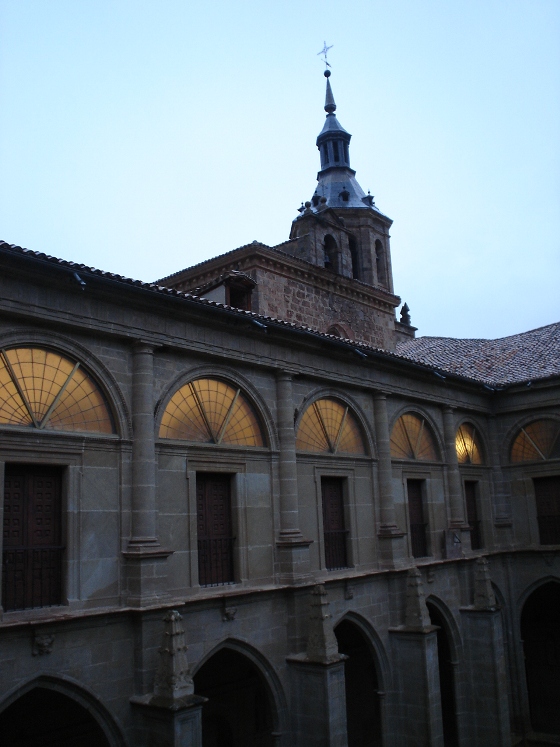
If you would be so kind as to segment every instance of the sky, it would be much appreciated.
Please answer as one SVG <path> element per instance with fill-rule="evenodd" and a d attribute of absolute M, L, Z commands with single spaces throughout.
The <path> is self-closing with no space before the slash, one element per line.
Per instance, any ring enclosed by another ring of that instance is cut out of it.
<path fill-rule="evenodd" d="M 378 209 L 393 219 L 391 246 L 395 292 L 408 304 L 419 335 L 492 338 L 515 334 L 560 320 L 560 2 L 556 0 L 297 0 L 213 0 L 207 3 L 179 0 L 0 0 L 0 240 L 141 280 L 153 280 L 256 240 L 272 246 L 286 240 L 300 204 L 313 194 L 320 162 L 315 140 L 324 123 L 324 68 L 318 53 L 327 41 L 338 120 L 351 135 L 350 158 L 360 185 L 374 195 Z"/>

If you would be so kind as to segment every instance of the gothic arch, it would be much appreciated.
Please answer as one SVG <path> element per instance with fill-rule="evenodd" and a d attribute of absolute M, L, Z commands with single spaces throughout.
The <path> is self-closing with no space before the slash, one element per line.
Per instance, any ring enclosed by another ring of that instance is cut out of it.
<path fill-rule="evenodd" d="M 444 620 L 447 626 L 447 632 L 450 638 L 450 642 L 452 647 L 452 654 L 454 661 L 461 662 L 463 658 L 463 648 L 461 634 L 454 616 L 449 607 L 440 598 L 435 595 L 429 595 L 426 599 L 426 604 L 430 603 L 435 607 Z"/>
<path fill-rule="evenodd" d="M 294 424 L 296 436 L 302 418 L 307 409 L 315 402 L 324 398 L 337 400 L 341 403 L 348 407 L 352 414 L 358 422 L 366 451 L 366 456 L 375 457 L 375 443 L 371 429 L 367 419 L 361 407 L 350 397 L 345 393 L 333 388 L 324 388 L 314 390 L 309 394 L 304 397 L 296 411 L 296 415 Z"/>
<path fill-rule="evenodd" d="M 275 732 L 287 733 L 289 728 L 288 721 L 288 703 L 281 682 L 273 667 L 265 656 L 257 649 L 245 641 L 233 637 L 229 637 L 218 644 L 207 653 L 190 671 L 193 678 L 213 656 L 224 649 L 229 649 L 247 658 L 256 668 L 268 686 L 273 702 L 273 726 Z"/>
<path fill-rule="evenodd" d="M 409 404 L 404 404 L 394 412 L 389 420 L 389 433 L 391 438 L 395 425 L 400 417 L 407 414 L 411 414 L 424 419 L 427 423 L 434 440 L 437 452 L 437 458 L 435 462 L 443 461 L 442 456 L 445 452 L 443 439 L 441 435 L 439 427 L 435 422 L 431 414 L 426 411 L 423 407 Z"/>
<path fill-rule="evenodd" d="M 333 626 L 333 630 L 344 621 L 348 621 L 354 624 L 361 632 L 371 648 L 379 682 L 380 690 L 387 691 L 392 688 L 392 683 L 391 668 L 385 648 L 379 635 L 368 620 L 358 613 L 350 610 L 338 618 Z"/>
<path fill-rule="evenodd" d="M 13 689 L 0 704 L 0 715 L 17 702 L 20 698 L 36 689 L 41 689 L 53 691 L 70 699 L 86 710 L 102 731 L 110 747 L 125 747 L 125 742 L 122 735 L 122 730 L 116 720 L 94 694 L 72 678 L 62 675 L 55 676 L 49 675 L 40 675 Z"/>
<path fill-rule="evenodd" d="M 560 584 L 560 577 L 552 575 L 548 575 L 540 578 L 529 585 L 524 590 L 519 596 L 516 603 L 516 617 L 519 621 L 521 613 L 526 602 L 532 593 L 542 586 L 551 582 Z"/>
<path fill-rule="evenodd" d="M 214 378 L 228 383 L 241 389 L 257 414 L 260 425 L 264 433 L 267 444 L 264 448 L 268 448 L 276 451 L 279 447 L 277 430 L 270 410 L 264 399 L 253 383 L 240 374 L 234 369 L 228 367 L 210 366 L 199 366 L 182 372 L 171 381 L 168 385 L 164 387 L 155 408 L 155 430 L 158 435 L 162 417 L 170 400 L 178 389 L 190 382 L 200 378 Z"/>
<path fill-rule="evenodd" d="M 91 350 L 67 337 L 54 332 L 46 334 L 33 329 L 24 329 L 0 335 L 0 348 L 27 347 L 37 347 L 65 354 L 84 364 L 85 370 L 89 372 L 100 387 L 109 405 L 116 427 L 117 435 L 126 439 L 132 438 L 132 420 L 125 398 L 119 385 L 113 375 Z"/>
<path fill-rule="evenodd" d="M 519 419 L 515 424 L 508 429 L 500 446 L 500 463 L 506 465 L 520 465 L 524 462 L 511 462 L 511 451 L 514 442 L 521 429 L 538 420 L 550 420 L 554 421 L 560 425 L 560 416 L 552 412 L 547 411 L 540 413 L 533 412 Z"/>
<path fill-rule="evenodd" d="M 536 582 L 527 588 L 522 596 L 523 602 L 517 616 L 519 639 L 522 643 L 522 650 L 525 675 L 523 687 L 527 721 L 533 732 L 560 736 L 560 717 L 557 698 L 560 685 L 560 665 L 558 661 L 557 653 L 560 642 L 560 578 L 549 576 Z"/>

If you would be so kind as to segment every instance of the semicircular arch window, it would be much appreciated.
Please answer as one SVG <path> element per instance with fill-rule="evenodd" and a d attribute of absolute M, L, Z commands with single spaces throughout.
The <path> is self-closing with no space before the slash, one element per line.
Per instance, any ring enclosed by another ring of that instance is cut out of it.
<path fill-rule="evenodd" d="M 555 458 L 560 458 L 560 422 L 549 419 L 539 419 L 521 428 L 513 443 L 511 451 L 511 462 L 517 462 L 545 460 Z"/>
<path fill-rule="evenodd" d="M 432 432 L 425 418 L 412 413 L 405 413 L 396 422 L 393 428 L 390 441 L 391 457 L 397 459 L 406 459 L 424 461 L 438 461 L 438 452 Z"/>
<path fill-rule="evenodd" d="M 474 425 L 470 423 L 463 423 L 457 431 L 455 442 L 457 457 L 459 464 L 482 464 L 484 460 L 481 441 L 480 437 Z"/>
<path fill-rule="evenodd" d="M 265 446 L 265 440 L 257 417 L 251 405 L 239 388 L 232 386 L 221 380 L 208 378 L 200 378 L 186 384 L 176 391 L 167 405 L 162 418 L 159 433 L 160 438 L 166 438 L 220 444 L 231 444 L 247 446 Z"/>
<path fill-rule="evenodd" d="M 324 398 L 315 401 L 307 408 L 302 417 L 299 426 L 296 439 L 296 446 L 297 450 L 323 453 L 367 454 L 366 449 L 357 420 L 347 406 L 337 400 L 329 398 Z"/>
<path fill-rule="evenodd" d="M 32 427 L 39 430 L 51 430 L 115 434 L 114 422 L 105 398 L 99 387 L 79 363 L 48 349 L 29 347 L 19 347 L 0 350 L 0 424 Z"/>

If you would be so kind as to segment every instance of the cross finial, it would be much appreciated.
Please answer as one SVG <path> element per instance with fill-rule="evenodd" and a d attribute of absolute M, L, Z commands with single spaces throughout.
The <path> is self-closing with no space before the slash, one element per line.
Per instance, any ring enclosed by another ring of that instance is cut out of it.
<path fill-rule="evenodd" d="M 323 60 L 325 64 L 326 67 L 331 67 L 327 60 L 327 56 L 328 52 L 334 45 L 328 46 L 327 45 L 325 40 L 323 48 L 317 55 L 323 55 Z"/>

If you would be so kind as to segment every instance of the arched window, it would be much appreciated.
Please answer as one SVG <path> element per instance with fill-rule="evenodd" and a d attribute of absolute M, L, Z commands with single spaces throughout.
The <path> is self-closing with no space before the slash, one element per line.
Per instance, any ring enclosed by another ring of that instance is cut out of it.
<path fill-rule="evenodd" d="M 326 235 L 324 241 L 324 266 L 338 272 L 338 248 L 335 239 L 330 235 Z"/>
<path fill-rule="evenodd" d="M 200 378 L 181 387 L 172 397 L 164 411 L 159 432 L 159 437 L 217 444 L 231 444 L 247 446 L 265 446 L 265 440 L 256 414 L 239 388 L 235 388 L 221 380 L 206 378 Z"/>
<path fill-rule="evenodd" d="M 387 285 L 387 273 L 385 249 L 380 239 L 376 239 L 375 244 L 376 266 L 378 283 L 386 287 Z"/>
<path fill-rule="evenodd" d="M 428 425 L 424 418 L 412 413 L 406 413 L 399 418 L 395 424 L 391 436 L 391 457 L 398 459 L 411 459 L 425 461 L 434 461 L 438 459 L 438 454 L 434 438 Z"/>
<path fill-rule="evenodd" d="M 470 423 L 464 423 L 459 428 L 457 432 L 455 441 L 456 447 L 457 459 L 460 464 L 483 464 L 483 455 L 481 441 L 478 433 L 474 426 Z"/>
<path fill-rule="evenodd" d="M 114 433 L 115 429 L 109 408 L 100 389 L 90 376 L 80 367 L 80 363 L 47 349 L 27 347 L 0 350 L 0 424 L 31 427 L 40 430 L 53 430 L 79 432 Z"/>
<path fill-rule="evenodd" d="M 339 453 L 366 454 L 366 450 L 357 420 L 348 407 L 335 399 L 323 398 L 314 402 L 307 408 L 300 421 L 296 441 L 296 448 L 300 450 L 322 453 Z"/>
<path fill-rule="evenodd" d="M 521 428 L 513 443 L 511 451 L 511 462 L 535 461 L 560 458 L 560 423 L 550 419 L 539 419 Z"/>

